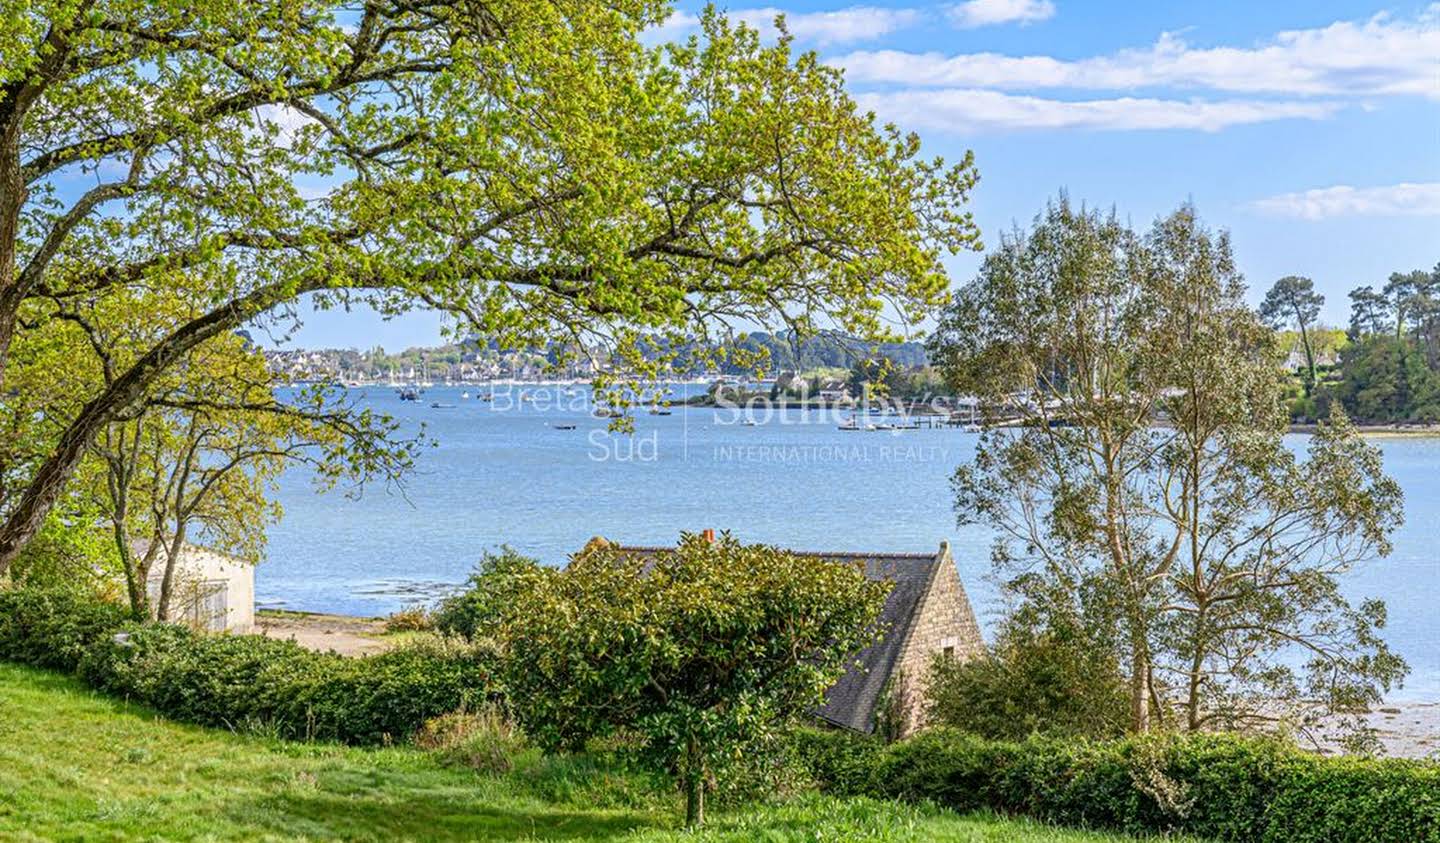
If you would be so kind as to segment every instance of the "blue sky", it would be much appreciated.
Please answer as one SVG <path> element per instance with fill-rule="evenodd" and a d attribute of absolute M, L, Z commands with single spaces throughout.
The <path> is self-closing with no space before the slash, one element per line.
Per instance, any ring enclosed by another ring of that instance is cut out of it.
<path fill-rule="evenodd" d="M 767 31 L 776 13 L 783 11 L 798 42 L 845 70 L 851 89 L 866 108 L 920 134 L 928 152 L 954 158 L 973 149 L 982 178 L 971 205 L 988 246 L 1015 223 L 1026 224 L 1049 198 L 1064 190 L 1073 200 L 1111 207 L 1138 227 L 1190 200 L 1211 226 L 1229 229 L 1254 300 L 1282 274 L 1307 275 L 1327 298 L 1324 318 L 1342 326 L 1348 318 L 1347 291 L 1361 284 L 1382 282 L 1391 271 L 1433 267 L 1440 259 L 1440 3 L 1288 2 L 1083 2 L 1079 0 L 971 0 L 967 2 L 774 2 L 721 4 L 726 11 Z M 291 346 L 399 347 L 439 342 L 441 319 L 433 314 L 411 314 L 386 322 L 371 313 L 309 315 Z M 701 3 L 684 2 L 655 39 L 692 33 Z M 965 254 L 948 264 L 956 284 L 972 278 L 981 257 Z"/>

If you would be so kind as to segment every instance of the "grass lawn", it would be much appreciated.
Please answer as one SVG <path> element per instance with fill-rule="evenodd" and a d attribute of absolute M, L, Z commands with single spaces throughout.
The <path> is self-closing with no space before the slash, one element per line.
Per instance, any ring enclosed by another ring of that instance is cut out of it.
<path fill-rule="evenodd" d="M 56 674 L 0 663 L 0 840 L 352 840 L 363 841 L 534 840 L 884 840 L 1102 842 L 1129 838 L 1067 831 L 991 816 L 968 816 L 877 801 L 809 796 L 744 809 L 714 812 L 704 834 L 690 835 L 678 829 L 679 803 L 640 780 L 575 759 L 521 758 L 512 772 L 492 775 L 441 765 L 434 756 L 413 748 L 363 749 L 276 741 L 169 722 L 142 708 L 93 694 L 75 680 Z"/>

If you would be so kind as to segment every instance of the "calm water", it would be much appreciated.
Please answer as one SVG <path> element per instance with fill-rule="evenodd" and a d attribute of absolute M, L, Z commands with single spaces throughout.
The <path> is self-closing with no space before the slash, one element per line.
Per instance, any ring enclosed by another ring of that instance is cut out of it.
<path fill-rule="evenodd" d="M 673 544 L 681 530 L 730 529 L 738 538 L 809 550 L 929 551 L 948 540 L 982 625 L 988 627 L 998 609 L 988 563 L 989 534 L 984 528 L 955 526 L 948 479 L 956 466 L 971 457 L 976 437 L 953 429 L 862 432 L 838 431 L 835 419 L 793 411 L 745 427 L 724 411 L 676 408 L 671 416 L 638 415 L 634 437 L 608 435 L 605 420 L 589 417 L 582 395 L 565 395 L 557 388 L 498 388 L 495 403 L 460 399 L 461 389 L 431 389 L 420 403 L 400 401 L 391 389 L 370 388 L 363 401 L 413 425 L 423 422 L 438 446 L 427 451 L 402 495 L 374 487 L 353 501 L 338 491 L 316 496 L 303 471 L 285 476 L 280 494 L 287 516 L 270 534 L 268 560 L 256 572 L 261 605 L 366 615 L 381 615 L 463 580 L 483 551 L 502 544 L 557 565 L 595 534 L 631 544 Z M 1395 699 L 1440 699 L 1440 438 L 1379 438 L 1387 470 L 1406 490 L 1406 524 L 1395 536 L 1392 556 L 1357 569 L 1345 583 L 1352 597 L 1380 596 L 1390 605 L 1389 640 L 1412 665 L 1412 674 Z M 532 403 L 517 400 L 521 391 L 537 396 Z M 431 401 L 454 404 L 453 408 L 431 409 Z M 556 430 L 555 424 L 575 424 L 575 430 Z"/>

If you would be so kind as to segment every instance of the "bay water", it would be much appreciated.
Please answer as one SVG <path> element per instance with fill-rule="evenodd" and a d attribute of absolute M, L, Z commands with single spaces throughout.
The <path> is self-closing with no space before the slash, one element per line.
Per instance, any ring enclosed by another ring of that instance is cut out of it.
<path fill-rule="evenodd" d="M 728 530 L 741 540 L 815 551 L 933 552 L 947 540 L 982 627 L 989 631 L 1001 609 L 989 562 L 990 530 L 956 524 L 950 479 L 957 466 L 973 457 L 977 436 L 956 428 L 905 430 L 842 430 L 834 413 L 760 410 L 747 418 L 734 410 L 674 407 L 670 415 L 653 415 L 639 408 L 633 434 L 609 434 L 608 419 L 593 417 L 587 388 L 549 385 L 430 388 L 419 401 L 402 401 L 394 390 L 381 386 L 354 390 L 360 404 L 396 416 L 410 433 L 422 426 L 435 447 L 426 449 L 402 490 L 371 485 L 355 497 L 342 488 L 317 495 L 305 469 L 290 470 L 280 481 L 278 495 L 286 517 L 270 530 L 267 558 L 256 571 L 257 603 L 263 607 L 375 616 L 415 603 L 431 602 L 463 581 L 484 551 L 504 545 L 557 566 L 596 535 L 625 544 L 672 545 L 683 531 Z M 1440 700 L 1440 437 L 1376 437 L 1388 471 L 1404 488 L 1406 517 L 1390 556 L 1361 565 L 1343 580 L 1347 596 L 1384 598 L 1389 607 L 1388 641 L 1409 661 L 1413 673 L 1391 698 L 1397 701 Z M 674 388 L 678 398 L 704 389 L 691 384 Z M 898 423 L 897 418 L 869 417 L 871 424 Z"/>

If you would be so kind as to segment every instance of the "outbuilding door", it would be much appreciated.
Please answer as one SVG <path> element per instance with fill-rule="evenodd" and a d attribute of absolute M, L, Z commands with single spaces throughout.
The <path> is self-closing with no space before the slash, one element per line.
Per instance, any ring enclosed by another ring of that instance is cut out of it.
<path fill-rule="evenodd" d="M 192 604 L 193 622 L 199 628 L 215 631 L 225 631 L 227 624 L 228 600 L 228 583 L 223 580 L 208 580 L 201 583 L 196 598 Z"/>

